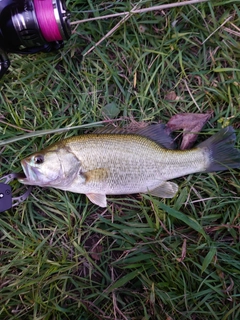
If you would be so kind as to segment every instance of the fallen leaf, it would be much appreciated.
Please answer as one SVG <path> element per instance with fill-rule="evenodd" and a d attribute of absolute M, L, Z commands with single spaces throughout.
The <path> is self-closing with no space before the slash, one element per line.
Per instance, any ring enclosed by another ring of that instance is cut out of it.
<path fill-rule="evenodd" d="M 100 260 L 102 251 L 103 251 L 103 246 L 101 244 L 97 244 L 99 245 L 93 247 L 90 254 L 92 258 L 92 259 L 96 260 Z"/>
<path fill-rule="evenodd" d="M 176 100 L 177 96 L 175 92 L 173 91 L 168 92 L 165 96 L 165 100 L 169 101 L 173 101 Z"/>
<path fill-rule="evenodd" d="M 174 92 L 176 91 L 169 91 L 171 92 L 167 92 L 164 98 L 166 99 L 164 100 L 171 101 L 178 101 L 183 99 Z"/>
<path fill-rule="evenodd" d="M 103 247 L 101 243 L 102 239 L 102 238 L 96 235 L 94 235 L 89 237 L 88 237 L 85 242 L 85 244 L 84 246 L 87 252 L 89 252 L 90 255 L 92 259 L 96 260 L 100 260 L 103 251 Z"/>
<path fill-rule="evenodd" d="M 180 148 L 182 150 L 188 149 L 192 147 L 196 140 L 198 136 L 198 134 L 209 119 L 211 117 L 211 113 L 200 114 L 190 113 L 182 113 L 174 115 L 167 124 L 167 127 L 170 132 L 178 130 L 183 129 L 183 136 Z"/>

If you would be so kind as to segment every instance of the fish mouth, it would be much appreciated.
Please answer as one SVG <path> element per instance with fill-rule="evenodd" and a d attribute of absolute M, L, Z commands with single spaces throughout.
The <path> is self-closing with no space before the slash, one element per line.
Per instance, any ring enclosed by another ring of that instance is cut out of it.
<path fill-rule="evenodd" d="M 26 160 L 22 160 L 21 163 L 23 171 L 23 173 L 19 174 L 18 181 L 23 184 L 31 185 L 35 185 L 37 181 L 37 176 L 38 172 L 37 168 L 30 166 Z"/>
<path fill-rule="evenodd" d="M 22 173 L 18 173 L 17 178 L 19 180 L 27 179 L 26 178 L 26 177 L 25 173 L 21 172 Z"/>

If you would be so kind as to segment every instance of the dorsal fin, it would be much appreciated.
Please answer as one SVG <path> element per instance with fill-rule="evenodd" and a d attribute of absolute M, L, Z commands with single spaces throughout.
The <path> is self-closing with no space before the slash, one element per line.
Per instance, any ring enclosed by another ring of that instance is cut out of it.
<path fill-rule="evenodd" d="M 113 125 L 109 124 L 108 125 L 101 127 L 95 129 L 92 133 L 95 134 L 128 134 L 130 133 L 127 127 L 122 128 L 118 127 L 114 127 Z"/>
<path fill-rule="evenodd" d="M 168 149 L 176 149 L 176 146 L 174 140 L 168 133 L 165 125 L 161 123 L 159 124 L 149 125 L 149 126 L 142 128 L 135 132 L 137 134 L 148 138 Z"/>
<path fill-rule="evenodd" d="M 116 127 L 118 128 L 111 126 L 113 125 L 108 125 L 102 128 L 98 128 L 92 133 L 97 134 L 134 134 L 138 135 L 143 136 L 155 142 L 168 149 L 176 149 L 176 146 L 173 139 L 168 133 L 165 125 L 161 123 L 159 124 L 153 124 L 140 129 L 135 127 L 134 130 L 132 126 L 122 128 Z"/>

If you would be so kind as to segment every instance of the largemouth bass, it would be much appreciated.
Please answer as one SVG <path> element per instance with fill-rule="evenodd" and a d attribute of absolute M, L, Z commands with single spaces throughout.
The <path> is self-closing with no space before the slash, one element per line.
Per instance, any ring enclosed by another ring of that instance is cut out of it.
<path fill-rule="evenodd" d="M 173 140 L 166 132 L 162 123 L 149 126 L 134 133 L 100 133 L 86 134 L 65 139 L 54 144 L 41 151 L 34 154 L 21 161 L 25 177 L 19 180 L 22 184 L 52 187 L 73 192 L 85 194 L 94 203 L 102 207 L 107 207 L 106 195 L 118 195 L 140 193 L 145 193 L 164 198 L 171 198 L 175 196 L 178 190 L 177 184 L 167 180 L 198 172 L 210 172 L 240 167 L 240 151 L 234 148 L 236 137 L 232 127 L 226 127 L 193 149 L 181 151 L 173 149 Z"/>

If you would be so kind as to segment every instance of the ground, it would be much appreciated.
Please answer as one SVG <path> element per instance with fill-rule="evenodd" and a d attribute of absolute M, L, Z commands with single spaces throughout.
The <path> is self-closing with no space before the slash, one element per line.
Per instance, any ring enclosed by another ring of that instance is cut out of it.
<path fill-rule="evenodd" d="M 0 217 L 0 286 L 1 290 L 0 319 L 76 319 L 80 320 L 105 319 L 157 320 L 200 319 L 240 319 L 240 196 L 239 169 L 218 173 L 189 175 L 175 180 L 179 185 L 179 193 L 172 199 L 161 199 L 147 195 L 111 196 L 108 207 L 103 209 L 91 204 L 85 196 L 57 190 L 34 187 L 31 197 L 17 207 L 2 213 Z M 8 73 L 0 81 L 0 131 L 1 135 L 0 156 L 1 175 L 21 171 L 20 160 L 33 152 L 61 139 L 86 132 L 86 128 L 75 129 L 64 133 L 37 135 L 35 131 L 56 129 L 87 124 L 94 126 L 95 122 L 111 119 L 152 123 L 161 121 L 166 123 L 174 115 L 181 113 L 212 113 L 197 140 L 202 141 L 229 124 L 235 128 L 237 137 L 236 145 L 239 149 L 240 67 L 240 18 L 239 1 L 216 0 L 192 5 L 133 14 L 120 23 L 124 16 L 85 22 L 72 25 L 72 35 L 62 50 L 53 53 L 22 56 L 10 53 L 11 66 Z M 179 1 L 145 1 L 133 2 L 120 0 L 116 2 L 69 0 L 67 4 L 73 21 L 128 11 L 136 6 L 140 9 Z M 12 187 L 18 195 L 19 182 L 12 182 Z M 10 144 L 3 143 L 7 139 L 13 139 Z M 33 132 L 31 137 L 22 135 Z M 181 132 L 175 134 L 181 140 Z M 116 25 L 116 30 L 107 35 Z"/>

